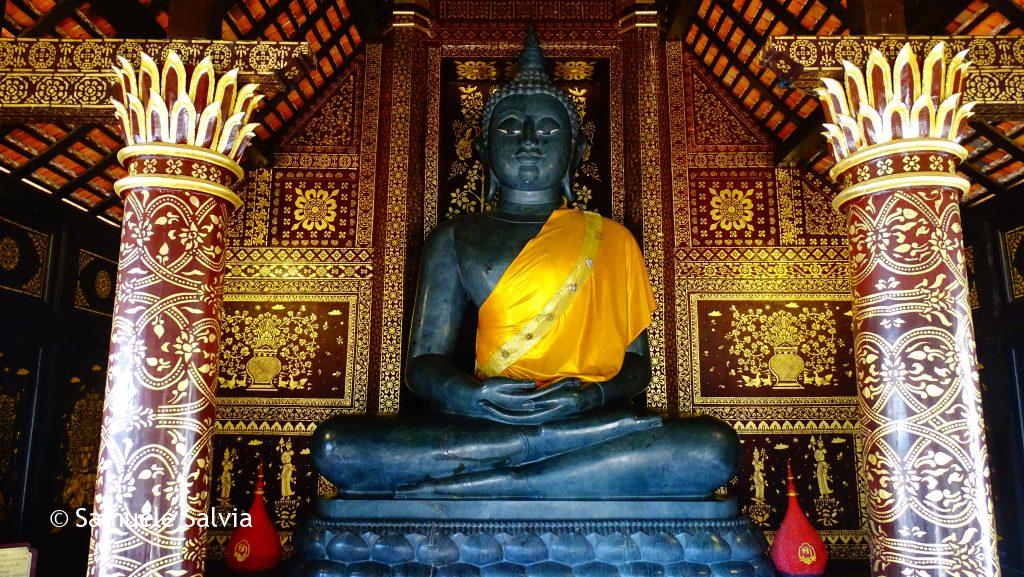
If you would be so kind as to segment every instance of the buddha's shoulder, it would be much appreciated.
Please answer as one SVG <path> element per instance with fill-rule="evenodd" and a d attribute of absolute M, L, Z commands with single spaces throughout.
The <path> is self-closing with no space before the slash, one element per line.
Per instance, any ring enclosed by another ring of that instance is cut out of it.
<path fill-rule="evenodd" d="M 635 243 L 636 241 L 631 231 L 625 226 L 616 220 L 603 216 L 602 217 L 602 231 L 605 236 L 608 237 L 618 238 L 631 240 Z"/>
<path fill-rule="evenodd" d="M 489 219 L 485 214 L 477 213 L 466 213 L 451 218 L 440 223 L 432 232 L 430 236 L 453 236 L 476 230 L 485 229 L 490 222 L 493 227 L 493 219 Z"/>
<path fill-rule="evenodd" d="M 429 234 L 426 241 L 428 245 L 457 243 L 459 239 L 467 236 L 474 237 L 482 231 L 488 230 L 488 226 L 493 227 L 493 220 L 480 213 L 468 213 L 453 217 L 438 224 L 436 228 Z"/>

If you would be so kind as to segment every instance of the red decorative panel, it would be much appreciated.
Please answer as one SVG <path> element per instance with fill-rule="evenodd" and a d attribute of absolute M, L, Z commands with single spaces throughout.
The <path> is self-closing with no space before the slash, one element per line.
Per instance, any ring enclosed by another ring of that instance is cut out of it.
<path fill-rule="evenodd" d="M 318 170 L 282 169 L 275 172 L 273 193 L 271 197 L 270 243 L 274 245 L 311 247 L 332 246 L 351 246 L 354 242 L 358 209 L 358 170 Z"/>
<path fill-rule="evenodd" d="M 349 409 L 366 400 L 354 392 L 356 379 L 365 381 L 365 356 L 357 355 L 357 295 L 289 295 L 285 301 L 280 297 L 265 297 L 228 295 L 222 325 L 222 355 L 219 375 L 218 416 L 222 419 L 255 418 L 254 406 L 262 406 L 264 418 L 315 423 L 327 418 L 341 409 Z"/>
<path fill-rule="evenodd" d="M 777 245 L 779 241 L 778 211 L 774 187 L 774 173 L 771 169 L 717 168 L 690 169 L 689 175 L 691 190 L 689 197 L 690 235 L 694 246 L 744 246 Z"/>
<path fill-rule="evenodd" d="M 849 295 L 841 294 L 712 294 L 690 293 L 691 307 L 692 358 L 701 360 L 693 365 L 694 382 L 701 384 L 694 397 L 695 404 L 743 404 L 770 405 L 784 403 L 832 403 L 837 400 L 849 403 L 857 394 L 852 351 L 851 306 Z"/>
<path fill-rule="evenodd" d="M 805 509 L 835 558 L 866 558 L 867 538 L 858 488 L 857 414 L 850 289 L 845 223 L 831 206 L 834 190 L 800 168 L 775 167 L 773 140 L 732 96 L 676 43 L 667 43 L 666 50 L 673 223 L 670 233 L 674 246 L 673 296 L 666 306 L 675 308 L 679 412 L 705 412 L 727 420 L 740 432 L 744 450 L 739 475 L 729 488 L 752 519 L 768 530 L 776 527 L 785 511 L 785 461 L 792 460 Z"/>
<path fill-rule="evenodd" d="M 860 443 L 855 424 L 848 422 L 839 427 L 824 427 L 814 422 L 788 422 L 768 429 L 749 422 L 735 424 L 740 436 L 742 458 L 738 474 L 728 486 L 730 493 L 738 497 L 743 504 L 742 510 L 751 520 L 770 533 L 779 527 L 786 510 L 787 497 L 785 479 L 787 462 L 792 464 L 801 506 L 812 524 L 829 544 L 830 551 L 837 559 L 862 555 L 859 532 L 848 529 L 861 527 L 863 498 L 858 482 Z"/>

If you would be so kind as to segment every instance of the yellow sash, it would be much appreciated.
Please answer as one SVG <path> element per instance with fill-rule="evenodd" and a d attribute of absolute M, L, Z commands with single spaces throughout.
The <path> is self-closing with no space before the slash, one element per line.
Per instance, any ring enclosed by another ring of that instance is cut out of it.
<path fill-rule="evenodd" d="M 510 265 L 480 309 L 476 342 L 477 372 L 484 378 L 498 375 L 537 381 L 540 387 L 567 376 L 591 382 L 607 381 L 619 372 L 627 346 L 648 326 L 656 305 L 639 247 L 626 228 L 595 213 L 564 209 L 553 213 L 535 238 L 531 239 Z"/>

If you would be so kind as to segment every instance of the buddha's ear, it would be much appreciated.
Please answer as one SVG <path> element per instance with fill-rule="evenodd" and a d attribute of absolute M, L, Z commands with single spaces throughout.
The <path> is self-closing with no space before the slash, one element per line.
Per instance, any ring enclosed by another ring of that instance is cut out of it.
<path fill-rule="evenodd" d="M 498 181 L 492 170 L 488 169 L 486 179 L 487 180 L 486 185 L 487 187 L 484 200 L 487 203 L 493 202 L 496 196 L 498 189 Z"/>
<path fill-rule="evenodd" d="M 474 141 L 473 147 L 478 157 L 484 166 L 488 168 L 485 177 L 487 187 L 484 199 L 486 203 L 492 202 L 496 196 L 498 188 L 497 180 L 492 172 L 489 168 L 489 164 L 486 157 L 486 150 L 483 144 L 482 136 Z"/>
<path fill-rule="evenodd" d="M 576 199 L 572 187 L 571 180 L 577 169 L 588 144 L 585 134 L 579 134 L 573 143 L 573 148 L 568 169 L 562 180 L 561 184 L 566 203 L 570 207 Z"/>

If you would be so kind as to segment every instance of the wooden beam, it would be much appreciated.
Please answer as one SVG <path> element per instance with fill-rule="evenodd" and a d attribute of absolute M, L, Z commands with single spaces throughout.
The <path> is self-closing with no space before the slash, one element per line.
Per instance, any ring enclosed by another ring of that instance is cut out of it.
<path fill-rule="evenodd" d="M 858 35 L 893 34 L 905 34 L 907 30 L 905 19 L 905 10 L 903 0 L 848 0 L 849 23 L 851 34 Z"/>
<path fill-rule="evenodd" d="M 196 38 L 221 39 L 221 25 L 229 7 L 227 0 L 171 0 L 169 4 L 168 37 L 175 38 Z"/>
<path fill-rule="evenodd" d="M 61 138 L 49 146 L 45 151 L 24 163 L 12 172 L 12 175 L 19 178 L 28 175 L 46 164 L 60 154 L 66 152 L 69 146 L 91 131 L 94 127 L 89 124 L 82 124 L 69 131 Z"/>
<path fill-rule="evenodd" d="M 0 94 L 0 122 L 26 123 L 63 122 L 74 125 L 112 122 L 109 87 L 113 84 L 112 60 L 124 43 L 152 55 L 162 55 L 169 45 L 186 45 L 180 53 L 186 66 L 193 66 L 213 48 L 227 48 L 228 58 L 219 64 L 222 70 L 239 68 L 239 83 L 255 83 L 264 94 L 273 95 L 281 90 L 280 77 L 291 78 L 299 75 L 309 54 L 309 45 L 304 42 L 236 42 L 188 39 L 166 40 L 130 40 L 119 38 L 103 39 L 104 52 L 98 57 L 85 60 L 89 68 L 82 68 L 82 59 L 78 57 L 87 42 L 95 46 L 93 41 L 61 39 L 0 38 L 0 51 L 13 56 L 0 65 L 0 77 L 17 79 L 17 83 L 26 89 Z M 46 68 L 32 65 L 27 58 L 37 43 L 46 43 L 53 54 Z M 69 87 L 82 86 L 88 89 L 53 91 L 51 85 L 55 77 L 60 79 L 61 85 Z M 261 52 L 255 64 L 249 55 L 258 48 Z"/>
<path fill-rule="evenodd" d="M 988 4 L 999 11 L 1005 17 L 1016 27 L 1024 28 L 1024 11 L 1012 1 L 1008 0 L 987 0 Z"/>
<path fill-rule="evenodd" d="M 61 21 L 70 16 L 84 3 L 84 0 L 61 0 L 43 16 L 33 24 L 21 31 L 18 35 L 20 37 L 40 37 L 50 33 Z"/>
<path fill-rule="evenodd" d="M 941 35 L 946 34 L 946 26 L 965 9 L 963 0 L 904 0 L 906 25 L 908 34 L 933 35 Z"/>
<path fill-rule="evenodd" d="M 1024 150 L 1012 140 L 1005 135 L 989 123 L 982 121 L 969 121 L 969 126 L 986 139 L 990 141 L 994 146 L 1006 152 L 1019 161 L 1024 162 Z"/>
<path fill-rule="evenodd" d="M 355 26 L 364 42 L 378 42 L 382 40 L 386 19 L 389 14 L 384 14 L 386 3 L 379 0 L 348 0 L 347 4 L 352 22 Z"/>
<path fill-rule="evenodd" d="M 958 49 L 994 50 L 989 65 L 972 67 L 968 69 L 964 100 L 977 102 L 974 117 L 989 120 L 1007 120 L 1024 119 L 1024 87 L 1017 82 L 1022 64 L 1012 49 L 1013 43 L 1018 37 L 1008 36 L 915 36 L 894 34 L 890 35 L 850 36 L 773 36 L 760 54 L 761 61 L 775 72 L 780 79 L 808 92 L 820 87 L 822 77 L 839 78 L 842 72 L 841 60 L 848 59 L 857 67 L 865 66 L 867 55 L 875 48 L 886 49 L 885 44 L 908 42 L 920 58 L 938 40 Z"/>
<path fill-rule="evenodd" d="M 134 38 L 157 39 L 167 37 L 167 33 L 143 4 L 136 1 L 110 0 L 93 0 L 89 6 L 113 25 L 119 38 Z"/>
<path fill-rule="evenodd" d="M 972 181 L 984 187 L 989 192 L 995 194 L 1001 194 L 1005 192 L 1005 187 L 996 181 L 979 169 L 969 163 L 965 162 L 960 165 L 959 170 L 963 172 Z"/>
<path fill-rule="evenodd" d="M 771 88 L 766 86 L 763 81 L 759 78 L 745 66 L 733 66 L 737 69 L 737 73 L 742 75 L 751 83 L 757 85 L 759 91 L 764 98 L 768 99 L 771 104 L 790 121 L 793 122 L 795 116 L 783 99 L 776 95 Z M 728 55 L 730 51 L 726 43 L 718 37 L 716 33 L 712 30 L 704 20 L 699 18 L 694 21 L 712 44 L 717 48 L 718 52 Z"/>
<path fill-rule="evenodd" d="M 824 138 L 821 134 L 824 121 L 824 115 L 819 105 L 807 118 L 801 121 L 798 126 L 780 145 L 775 148 L 775 159 L 778 164 L 795 165 L 808 158 L 816 152 L 823 149 L 826 145 Z"/>
<path fill-rule="evenodd" d="M 690 28 L 694 17 L 700 4 L 700 0 L 669 0 L 667 10 L 666 40 L 684 40 Z"/>
<path fill-rule="evenodd" d="M 84 186 L 93 178 L 100 174 L 116 161 L 117 151 L 112 151 L 91 166 L 85 171 L 58 189 L 55 194 L 59 197 L 67 197 L 75 191 Z"/>

